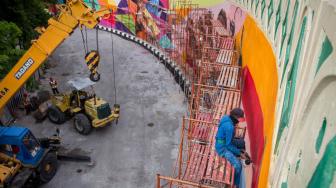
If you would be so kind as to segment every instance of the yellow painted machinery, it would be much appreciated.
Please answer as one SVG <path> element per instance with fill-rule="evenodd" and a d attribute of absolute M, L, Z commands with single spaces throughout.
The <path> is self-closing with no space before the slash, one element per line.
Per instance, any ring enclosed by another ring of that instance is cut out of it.
<path fill-rule="evenodd" d="M 102 127 L 107 125 L 114 121 L 118 121 L 120 108 L 119 105 L 114 105 L 113 112 L 111 109 L 108 102 L 96 96 L 93 91 L 91 95 L 83 89 L 90 87 L 93 87 L 94 82 L 92 82 L 87 78 L 77 78 L 77 80 L 72 80 L 68 82 L 74 89 L 71 93 L 65 94 L 60 94 L 52 96 L 52 106 L 49 107 L 48 112 L 48 117 L 50 121 L 57 124 L 61 124 L 65 122 L 68 117 L 74 117 L 74 127 L 79 133 L 84 135 L 89 134 L 92 128 Z"/>
<path fill-rule="evenodd" d="M 39 31 L 41 35 L 36 40 L 32 41 L 32 45 L 12 69 L 0 83 L 0 108 L 1 110 L 4 106 L 16 92 L 32 75 L 64 40 L 69 37 L 78 26 L 82 29 L 84 27 L 91 29 L 95 28 L 99 22 L 100 18 L 110 13 L 110 10 L 104 9 L 95 12 L 85 5 L 85 3 L 81 0 L 68 0 L 66 4 L 58 5 L 60 12 L 57 16 L 48 20 L 48 26 L 45 28 L 40 28 Z M 99 76 L 96 67 L 99 63 L 95 61 L 93 65 L 88 65 L 91 73 L 90 78 L 95 81 L 99 80 Z"/>
<path fill-rule="evenodd" d="M 9 181 L 12 177 L 18 173 L 22 166 L 20 161 L 13 157 L 11 157 L 3 153 L 0 153 L 0 184 L 4 184 Z"/>

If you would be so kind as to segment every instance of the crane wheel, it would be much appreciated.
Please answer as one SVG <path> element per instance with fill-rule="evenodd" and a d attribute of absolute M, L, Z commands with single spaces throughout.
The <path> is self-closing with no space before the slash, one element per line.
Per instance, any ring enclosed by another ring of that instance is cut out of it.
<path fill-rule="evenodd" d="M 52 122 L 57 124 L 61 124 L 65 122 L 66 120 L 65 112 L 64 114 L 60 109 L 55 106 L 51 106 L 50 108 L 49 106 L 48 113 L 48 119 Z"/>
<path fill-rule="evenodd" d="M 86 135 L 87 135 L 91 132 L 92 128 L 91 123 L 89 119 L 85 114 L 81 113 L 77 114 L 76 114 L 74 118 L 74 128 L 77 129 L 75 130 L 81 134 Z"/>
<path fill-rule="evenodd" d="M 37 170 L 38 170 L 38 177 L 40 182 L 42 183 L 46 183 L 50 181 L 55 175 L 57 171 L 58 165 L 57 157 L 56 153 L 52 152 L 48 153 L 46 155 L 39 166 Z"/>
<path fill-rule="evenodd" d="M 94 82 L 98 82 L 100 79 L 100 75 L 97 71 L 96 73 L 91 73 L 90 76 L 90 80 Z"/>

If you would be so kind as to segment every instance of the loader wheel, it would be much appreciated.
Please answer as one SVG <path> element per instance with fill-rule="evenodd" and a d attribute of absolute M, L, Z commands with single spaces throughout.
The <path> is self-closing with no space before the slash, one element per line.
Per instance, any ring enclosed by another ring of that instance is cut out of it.
<path fill-rule="evenodd" d="M 74 127 L 80 134 L 87 135 L 91 132 L 92 128 L 91 123 L 87 116 L 85 114 L 79 113 L 80 114 L 76 114 L 74 118 Z"/>
<path fill-rule="evenodd" d="M 57 124 L 61 124 L 65 122 L 66 120 L 66 118 L 65 114 L 61 111 L 55 106 L 51 106 L 50 108 L 49 106 L 48 113 L 48 119 L 52 122 Z"/>
<path fill-rule="evenodd" d="M 39 176 L 38 176 L 41 183 L 46 183 L 50 181 L 55 175 L 57 171 L 58 164 L 57 157 L 56 153 L 52 152 L 51 152 L 47 154 L 46 155 L 42 161 L 39 167 L 38 168 L 38 172 Z"/>

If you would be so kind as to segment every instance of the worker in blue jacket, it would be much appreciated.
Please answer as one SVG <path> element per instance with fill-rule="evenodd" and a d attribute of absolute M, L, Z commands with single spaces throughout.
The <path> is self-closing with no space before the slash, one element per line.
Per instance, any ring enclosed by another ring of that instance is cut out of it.
<path fill-rule="evenodd" d="M 219 156 L 223 157 L 229 161 L 234 168 L 235 169 L 234 184 L 239 188 L 239 184 L 242 167 L 240 160 L 238 157 L 245 159 L 247 154 L 244 150 L 240 149 L 235 145 L 232 142 L 232 141 L 234 137 L 234 127 L 238 124 L 240 119 L 244 118 L 244 114 L 243 110 L 239 108 L 234 108 L 230 113 L 230 115 L 226 115 L 222 117 L 221 121 L 220 121 L 216 137 L 215 149 Z"/>

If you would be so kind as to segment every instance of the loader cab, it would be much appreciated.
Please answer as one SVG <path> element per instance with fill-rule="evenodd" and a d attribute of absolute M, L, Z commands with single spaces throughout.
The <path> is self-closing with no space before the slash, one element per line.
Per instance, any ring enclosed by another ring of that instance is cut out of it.
<path fill-rule="evenodd" d="M 20 161 L 23 165 L 32 166 L 36 167 L 43 156 L 45 149 L 41 147 L 40 143 L 30 131 L 29 129 L 21 127 L 0 127 L 0 152 L 5 154 L 11 157 L 14 157 Z"/>
<path fill-rule="evenodd" d="M 71 105 L 69 105 L 75 107 L 79 107 L 83 108 L 84 106 L 85 100 L 89 98 L 89 97 L 88 93 L 83 90 L 74 90 L 71 92 L 70 99 Z"/>

